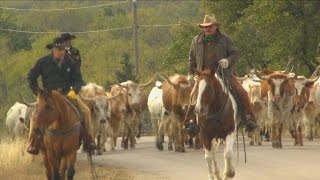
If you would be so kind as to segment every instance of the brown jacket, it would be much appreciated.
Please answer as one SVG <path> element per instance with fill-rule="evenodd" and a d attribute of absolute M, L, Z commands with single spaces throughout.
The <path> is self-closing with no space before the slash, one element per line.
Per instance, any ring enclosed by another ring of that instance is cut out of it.
<path fill-rule="evenodd" d="M 237 49 L 230 38 L 224 34 L 219 32 L 218 38 L 216 43 L 217 43 L 214 49 L 216 56 L 215 54 L 215 59 L 211 59 L 217 62 L 222 59 L 224 59 L 224 58 L 229 60 L 229 69 L 228 67 L 229 72 L 232 72 L 232 67 L 238 59 L 238 51 Z M 189 54 L 189 65 L 188 74 L 190 75 L 194 75 L 195 73 L 195 69 L 202 71 L 203 62 L 203 49 L 204 44 L 203 43 L 203 39 L 204 33 L 201 33 L 193 38 Z"/>

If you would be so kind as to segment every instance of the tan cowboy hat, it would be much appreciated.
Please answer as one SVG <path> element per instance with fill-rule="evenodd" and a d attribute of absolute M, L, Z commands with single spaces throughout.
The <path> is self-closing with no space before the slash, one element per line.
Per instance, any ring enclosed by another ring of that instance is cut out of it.
<path fill-rule="evenodd" d="M 210 15 L 205 15 L 203 22 L 204 23 L 199 24 L 199 27 L 203 27 L 210 26 L 213 24 L 215 24 L 219 26 L 221 25 L 221 23 L 217 21 L 217 20 L 214 14 Z"/>

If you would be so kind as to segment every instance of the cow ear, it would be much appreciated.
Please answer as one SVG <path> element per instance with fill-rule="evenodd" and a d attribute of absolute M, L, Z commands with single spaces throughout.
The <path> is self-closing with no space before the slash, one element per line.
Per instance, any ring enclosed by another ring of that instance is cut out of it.
<path fill-rule="evenodd" d="M 304 85 L 308 88 L 311 88 L 315 82 L 308 82 Z"/>

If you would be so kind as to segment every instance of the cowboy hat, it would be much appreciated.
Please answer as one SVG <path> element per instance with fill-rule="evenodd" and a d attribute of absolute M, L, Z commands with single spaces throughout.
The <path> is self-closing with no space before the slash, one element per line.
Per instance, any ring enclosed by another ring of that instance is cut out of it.
<path fill-rule="evenodd" d="M 57 37 L 55 38 L 54 38 L 52 43 L 47 44 L 46 47 L 47 49 L 58 48 L 64 49 L 65 48 L 64 41 L 61 37 Z"/>
<path fill-rule="evenodd" d="M 76 39 L 76 36 L 72 34 L 68 33 L 63 33 L 62 35 L 61 33 L 61 38 L 65 41 L 69 40 L 73 40 Z"/>
<path fill-rule="evenodd" d="M 221 25 L 221 23 L 217 21 L 217 20 L 214 14 L 210 15 L 205 15 L 203 22 L 204 23 L 200 23 L 199 26 L 199 27 L 203 27 L 210 26 L 213 24 L 215 24 L 219 26 Z"/>

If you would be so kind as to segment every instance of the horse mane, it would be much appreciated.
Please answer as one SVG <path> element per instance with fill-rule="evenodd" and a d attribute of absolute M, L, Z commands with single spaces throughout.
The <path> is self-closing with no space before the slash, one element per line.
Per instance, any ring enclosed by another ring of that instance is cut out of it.
<path fill-rule="evenodd" d="M 181 84 L 188 84 L 188 81 L 186 76 L 178 74 L 174 74 L 174 75 L 170 77 L 170 80 L 176 83 Z"/>

